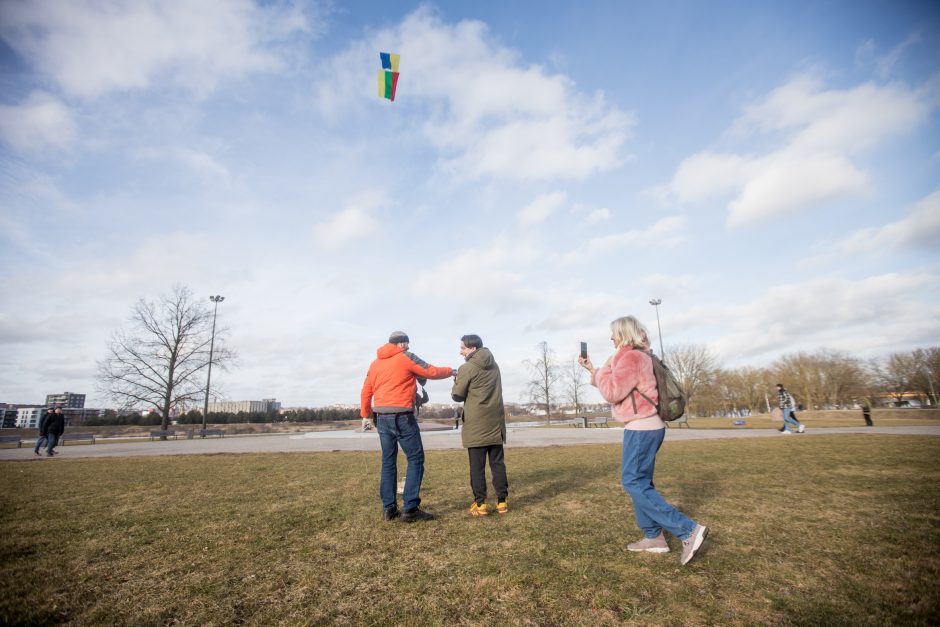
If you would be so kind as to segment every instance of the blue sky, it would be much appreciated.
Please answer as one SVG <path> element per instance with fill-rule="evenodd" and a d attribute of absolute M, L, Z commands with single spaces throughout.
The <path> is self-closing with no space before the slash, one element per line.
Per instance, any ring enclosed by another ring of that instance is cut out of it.
<path fill-rule="evenodd" d="M 489 2 L 440 4 L 271 2 L 241 0 L 73 2 L 6 0 L 0 11 L 0 401 L 27 403 L 64 390 L 88 394 L 88 405 L 109 404 L 95 389 L 95 363 L 138 297 L 154 298 L 183 283 L 200 295 L 223 294 L 219 315 L 240 358 L 238 367 L 212 377 L 228 400 L 276 397 L 288 406 L 356 402 L 366 366 L 393 329 L 409 332 L 414 352 L 433 364 L 459 366 L 458 337 L 479 333 L 501 363 L 508 400 L 525 401 L 526 361 L 545 340 L 564 362 L 584 339 L 597 359 L 609 353 L 608 321 L 631 312 L 655 328 L 650 298 L 658 296 L 665 344 L 704 343 L 727 367 L 768 365 L 782 354 L 830 348 L 868 359 L 940 341 L 940 8 L 930 2 Z M 380 50 L 402 54 L 396 102 L 376 97 Z M 430 383 L 432 402 L 448 399 L 449 382 Z"/>

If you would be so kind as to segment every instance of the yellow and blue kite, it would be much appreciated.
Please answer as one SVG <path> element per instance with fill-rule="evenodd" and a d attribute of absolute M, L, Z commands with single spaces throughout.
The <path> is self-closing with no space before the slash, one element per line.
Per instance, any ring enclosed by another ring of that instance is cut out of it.
<path fill-rule="evenodd" d="M 382 69 L 378 71 L 378 95 L 393 101 L 395 100 L 396 89 L 399 76 L 399 64 L 400 54 L 382 52 L 380 55 Z"/>

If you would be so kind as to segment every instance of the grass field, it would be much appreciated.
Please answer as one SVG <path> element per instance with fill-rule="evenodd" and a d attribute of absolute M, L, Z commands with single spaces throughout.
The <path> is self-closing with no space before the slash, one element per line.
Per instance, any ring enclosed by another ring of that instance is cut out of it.
<path fill-rule="evenodd" d="M 62 460 L 57 463 L 0 463 L 0 588 L 1 624 L 512 624 L 516 625 L 715 624 L 829 625 L 937 624 L 940 619 L 940 439 L 899 436 L 819 436 L 666 443 L 659 457 L 657 484 L 666 497 L 712 530 L 706 550 L 686 568 L 678 565 L 679 542 L 671 538 L 672 554 L 629 554 L 625 545 L 639 537 L 628 498 L 618 486 L 619 445 L 606 445 L 507 450 L 512 512 L 473 520 L 464 514 L 470 500 L 464 451 L 429 452 L 423 504 L 441 519 L 412 525 L 382 522 L 377 492 L 379 453 L 336 453 Z"/>

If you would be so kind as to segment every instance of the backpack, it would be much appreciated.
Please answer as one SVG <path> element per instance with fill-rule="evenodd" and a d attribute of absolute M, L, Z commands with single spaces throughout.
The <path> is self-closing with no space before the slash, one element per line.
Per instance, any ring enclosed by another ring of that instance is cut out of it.
<path fill-rule="evenodd" d="M 659 403 L 654 403 L 643 393 L 636 389 L 647 401 L 656 406 L 658 414 L 663 421 L 667 422 L 676 420 L 684 415 L 687 401 L 687 397 L 675 376 L 662 360 L 650 351 L 646 353 L 651 357 L 653 372 L 659 396 Z"/>

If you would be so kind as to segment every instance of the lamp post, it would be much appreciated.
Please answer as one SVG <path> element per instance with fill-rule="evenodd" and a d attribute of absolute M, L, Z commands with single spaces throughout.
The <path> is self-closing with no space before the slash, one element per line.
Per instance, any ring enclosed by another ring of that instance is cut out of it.
<path fill-rule="evenodd" d="M 661 352 L 661 358 L 665 360 L 665 356 L 663 348 L 660 321 L 658 310 L 659 305 L 663 302 L 661 298 L 653 298 L 648 302 L 655 307 L 656 314 L 658 334 Z"/>
<path fill-rule="evenodd" d="M 209 296 L 210 301 L 214 302 L 214 307 L 212 331 L 210 342 L 210 352 L 208 366 L 207 380 L 202 424 L 203 432 L 203 437 L 205 437 L 205 430 L 207 427 L 207 419 L 210 388 L 212 360 L 214 348 L 214 337 L 216 325 L 217 310 L 219 302 L 225 301 L 222 295 Z"/>

